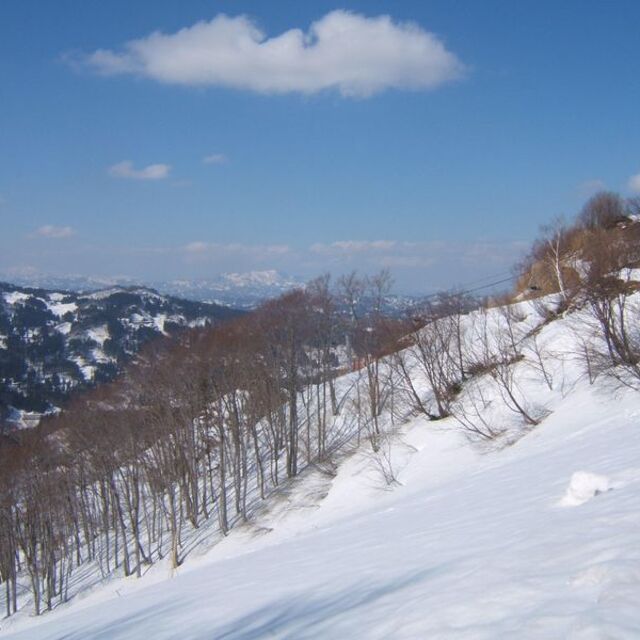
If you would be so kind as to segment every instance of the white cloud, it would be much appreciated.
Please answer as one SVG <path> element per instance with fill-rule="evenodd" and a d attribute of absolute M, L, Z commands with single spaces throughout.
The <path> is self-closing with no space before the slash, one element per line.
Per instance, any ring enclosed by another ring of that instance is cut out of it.
<path fill-rule="evenodd" d="M 155 164 L 149 165 L 140 169 L 135 169 L 131 161 L 125 160 L 109 167 L 108 172 L 112 177 L 139 180 L 161 180 L 168 177 L 172 166 L 166 164 Z"/>
<path fill-rule="evenodd" d="M 640 172 L 639 174 L 634 175 L 629 178 L 628 185 L 629 188 L 632 192 L 640 194 Z"/>
<path fill-rule="evenodd" d="M 307 33 L 297 27 L 270 38 L 247 16 L 231 17 L 221 14 L 209 21 L 202 21 L 171 34 L 157 32 L 127 43 L 119 50 L 98 50 L 84 57 L 82 64 L 104 75 L 133 74 L 169 84 L 229 87 L 268 94 L 296 92 L 309 95 L 324 90 L 338 90 L 343 96 L 366 97 L 388 89 L 427 90 L 459 78 L 466 72 L 463 64 L 444 45 L 438 37 L 412 22 L 396 22 L 389 16 L 369 17 L 336 9 L 310 25 Z"/>
<path fill-rule="evenodd" d="M 34 231 L 31 235 L 31 237 L 41 237 L 55 239 L 67 238 L 72 236 L 76 233 L 71 226 L 65 226 L 43 225 Z"/>
<path fill-rule="evenodd" d="M 226 155 L 219 153 L 215 153 L 205 156 L 203 159 L 203 163 L 208 164 L 224 164 L 228 162 L 228 159 Z"/>

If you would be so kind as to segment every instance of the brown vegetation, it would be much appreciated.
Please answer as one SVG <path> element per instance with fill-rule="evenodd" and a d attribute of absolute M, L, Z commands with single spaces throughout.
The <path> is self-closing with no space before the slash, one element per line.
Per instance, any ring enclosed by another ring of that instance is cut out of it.
<path fill-rule="evenodd" d="M 614 193 L 602 192 L 592 197 L 579 213 L 574 224 L 567 224 L 560 219 L 542 228 L 540 236 L 534 243 L 529 253 L 518 267 L 519 276 L 515 292 L 526 297 L 536 297 L 557 292 L 560 296 L 561 304 L 565 307 L 579 292 L 590 288 L 608 274 L 613 273 L 624 267 L 632 267 L 640 264 L 640 224 L 634 217 L 640 209 L 637 199 L 624 200 Z"/>

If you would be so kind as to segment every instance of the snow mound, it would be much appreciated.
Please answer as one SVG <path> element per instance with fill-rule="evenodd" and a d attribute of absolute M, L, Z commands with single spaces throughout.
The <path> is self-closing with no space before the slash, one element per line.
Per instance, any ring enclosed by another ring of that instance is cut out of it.
<path fill-rule="evenodd" d="M 604 493 L 612 489 L 610 481 L 608 477 L 584 471 L 578 471 L 573 473 L 568 487 L 566 493 L 559 503 L 560 506 L 578 506 L 588 501 L 599 494 Z"/>

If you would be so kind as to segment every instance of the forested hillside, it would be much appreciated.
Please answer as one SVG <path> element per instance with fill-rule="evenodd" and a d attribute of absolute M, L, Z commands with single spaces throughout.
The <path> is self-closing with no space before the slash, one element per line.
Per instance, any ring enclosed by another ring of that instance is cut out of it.
<path fill-rule="evenodd" d="M 139 350 L 142 346 L 152 340 L 173 335 L 178 331 L 190 327 L 210 325 L 240 315 L 232 309 L 204 303 L 198 303 L 160 295 L 153 290 L 138 288 L 114 288 L 86 294 L 19 287 L 0 282 L 0 423 L 5 422 L 8 427 L 34 425 L 42 414 L 50 413 L 66 401 L 73 390 L 93 387 L 113 379 Z"/>

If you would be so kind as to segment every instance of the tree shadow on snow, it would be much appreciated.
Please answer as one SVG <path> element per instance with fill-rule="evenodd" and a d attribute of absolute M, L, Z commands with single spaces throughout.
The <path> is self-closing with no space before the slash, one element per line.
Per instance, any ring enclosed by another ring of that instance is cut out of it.
<path fill-rule="evenodd" d="M 341 617 L 353 616 L 358 610 L 366 607 L 390 594 L 409 587 L 420 582 L 428 575 L 438 571 L 432 569 L 412 573 L 381 584 L 359 583 L 329 596 L 314 598 L 299 597 L 280 601 L 261 608 L 215 630 L 210 630 L 204 635 L 197 637 L 220 640 L 254 640 L 269 638 L 295 639 L 323 637 L 322 632 L 329 626 L 334 626 Z"/>

